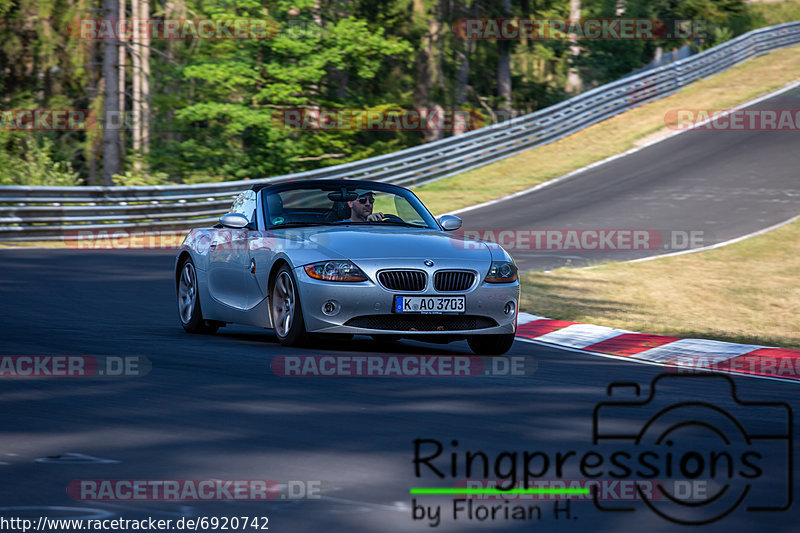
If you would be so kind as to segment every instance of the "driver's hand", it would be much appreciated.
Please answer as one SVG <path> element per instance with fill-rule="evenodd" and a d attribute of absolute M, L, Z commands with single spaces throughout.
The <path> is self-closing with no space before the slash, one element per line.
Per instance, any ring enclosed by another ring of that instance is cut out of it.
<path fill-rule="evenodd" d="M 381 211 L 377 213 L 373 213 L 367 216 L 367 221 L 370 222 L 382 221 L 384 219 L 384 215 Z"/>

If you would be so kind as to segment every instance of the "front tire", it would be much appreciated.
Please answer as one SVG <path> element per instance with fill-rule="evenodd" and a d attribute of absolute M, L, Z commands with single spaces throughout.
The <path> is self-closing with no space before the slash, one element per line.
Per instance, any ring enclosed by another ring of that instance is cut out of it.
<path fill-rule="evenodd" d="M 292 273 L 288 266 L 283 265 L 279 270 L 273 282 L 271 291 L 270 304 L 271 321 L 277 337 L 280 344 L 287 346 L 294 346 L 299 344 L 304 338 L 306 332 L 298 293 Z"/>
<path fill-rule="evenodd" d="M 473 335 L 468 338 L 468 343 L 473 352 L 477 355 L 502 355 L 508 352 L 513 344 L 515 338 L 515 334 L 494 334 L 492 335 Z"/>
<path fill-rule="evenodd" d="M 194 334 L 214 334 L 217 330 L 219 326 L 216 322 L 203 319 L 199 298 L 196 271 L 191 257 L 182 264 L 177 286 L 178 313 L 181 324 L 185 331 Z"/>

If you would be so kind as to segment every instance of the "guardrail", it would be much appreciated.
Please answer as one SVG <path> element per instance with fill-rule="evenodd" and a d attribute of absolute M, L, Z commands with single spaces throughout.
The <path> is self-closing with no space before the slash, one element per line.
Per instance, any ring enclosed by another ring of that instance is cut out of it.
<path fill-rule="evenodd" d="M 310 171 L 262 179 L 191 185 L 119 187 L 64 187 L 0 186 L 0 240 L 57 240 L 77 230 L 128 230 L 145 231 L 181 229 L 215 223 L 237 193 L 257 183 L 271 183 L 293 179 L 353 178 L 389 182 L 404 186 L 415 186 L 477 168 L 537 146 L 549 143 L 646 102 L 663 97 L 696 80 L 725 70 L 747 59 L 800 42 L 800 21 L 751 31 L 727 42 L 685 59 L 595 88 L 560 103 L 514 119 L 460 135 L 368 159 Z"/>

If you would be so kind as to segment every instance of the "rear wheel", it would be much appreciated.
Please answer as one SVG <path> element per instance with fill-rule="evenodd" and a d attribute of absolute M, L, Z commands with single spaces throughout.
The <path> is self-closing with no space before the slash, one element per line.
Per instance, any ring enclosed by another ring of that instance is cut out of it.
<path fill-rule="evenodd" d="M 468 343 L 473 352 L 477 355 L 502 355 L 508 352 L 514 342 L 515 334 L 495 334 L 493 335 L 473 335 L 468 338 Z"/>
<path fill-rule="evenodd" d="M 219 326 L 218 322 L 205 320 L 202 315 L 198 292 L 198 285 L 195 267 L 191 259 L 187 259 L 182 265 L 180 275 L 178 279 L 177 296 L 178 310 L 179 318 L 183 327 L 187 332 L 195 334 L 212 334 L 216 332 Z"/>
<path fill-rule="evenodd" d="M 284 265 L 279 269 L 272 286 L 270 304 L 270 310 L 272 322 L 278 340 L 282 345 L 291 346 L 299 344 L 305 335 L 305 330 L 301 307 L 297 289 L 292 273 L 288 266 Z"/>

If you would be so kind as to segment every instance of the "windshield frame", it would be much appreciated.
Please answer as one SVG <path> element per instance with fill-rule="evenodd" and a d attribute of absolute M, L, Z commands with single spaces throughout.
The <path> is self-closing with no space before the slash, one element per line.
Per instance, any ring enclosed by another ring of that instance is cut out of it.
<path fill-rule="evenodd" d="M 308 190 L 336 192 L 340 191 L 343 187 L 349 191 L 357 189 L 369 189 L 402 197 L 419 213 L 426 225 L 409 224 L 405 225 L 378 222 L 370 223 L 349 222 L 345 219 L 341 221 L 321 223 L 309 223 L 304 227 L 350 227 L 357 226 L 384 227 L 396 229 L 400 227 L 411 229 L 435 230 L 444 231 L 438 221 L 423 203 L 413 192 L 406 188 L 386 183 L 368 181 L 364 180 L 304 180 L 302 181 L 286 182 L 260 187 L 256 186 L 252 188 L 260 193 L 259 205 L 265 229 L 295 228 L 302 227 L 297 225 L 269 224 L 271 218 L 268 213 L 267 198 L 269 194 L 280 193 L 296 190 Z"/>

